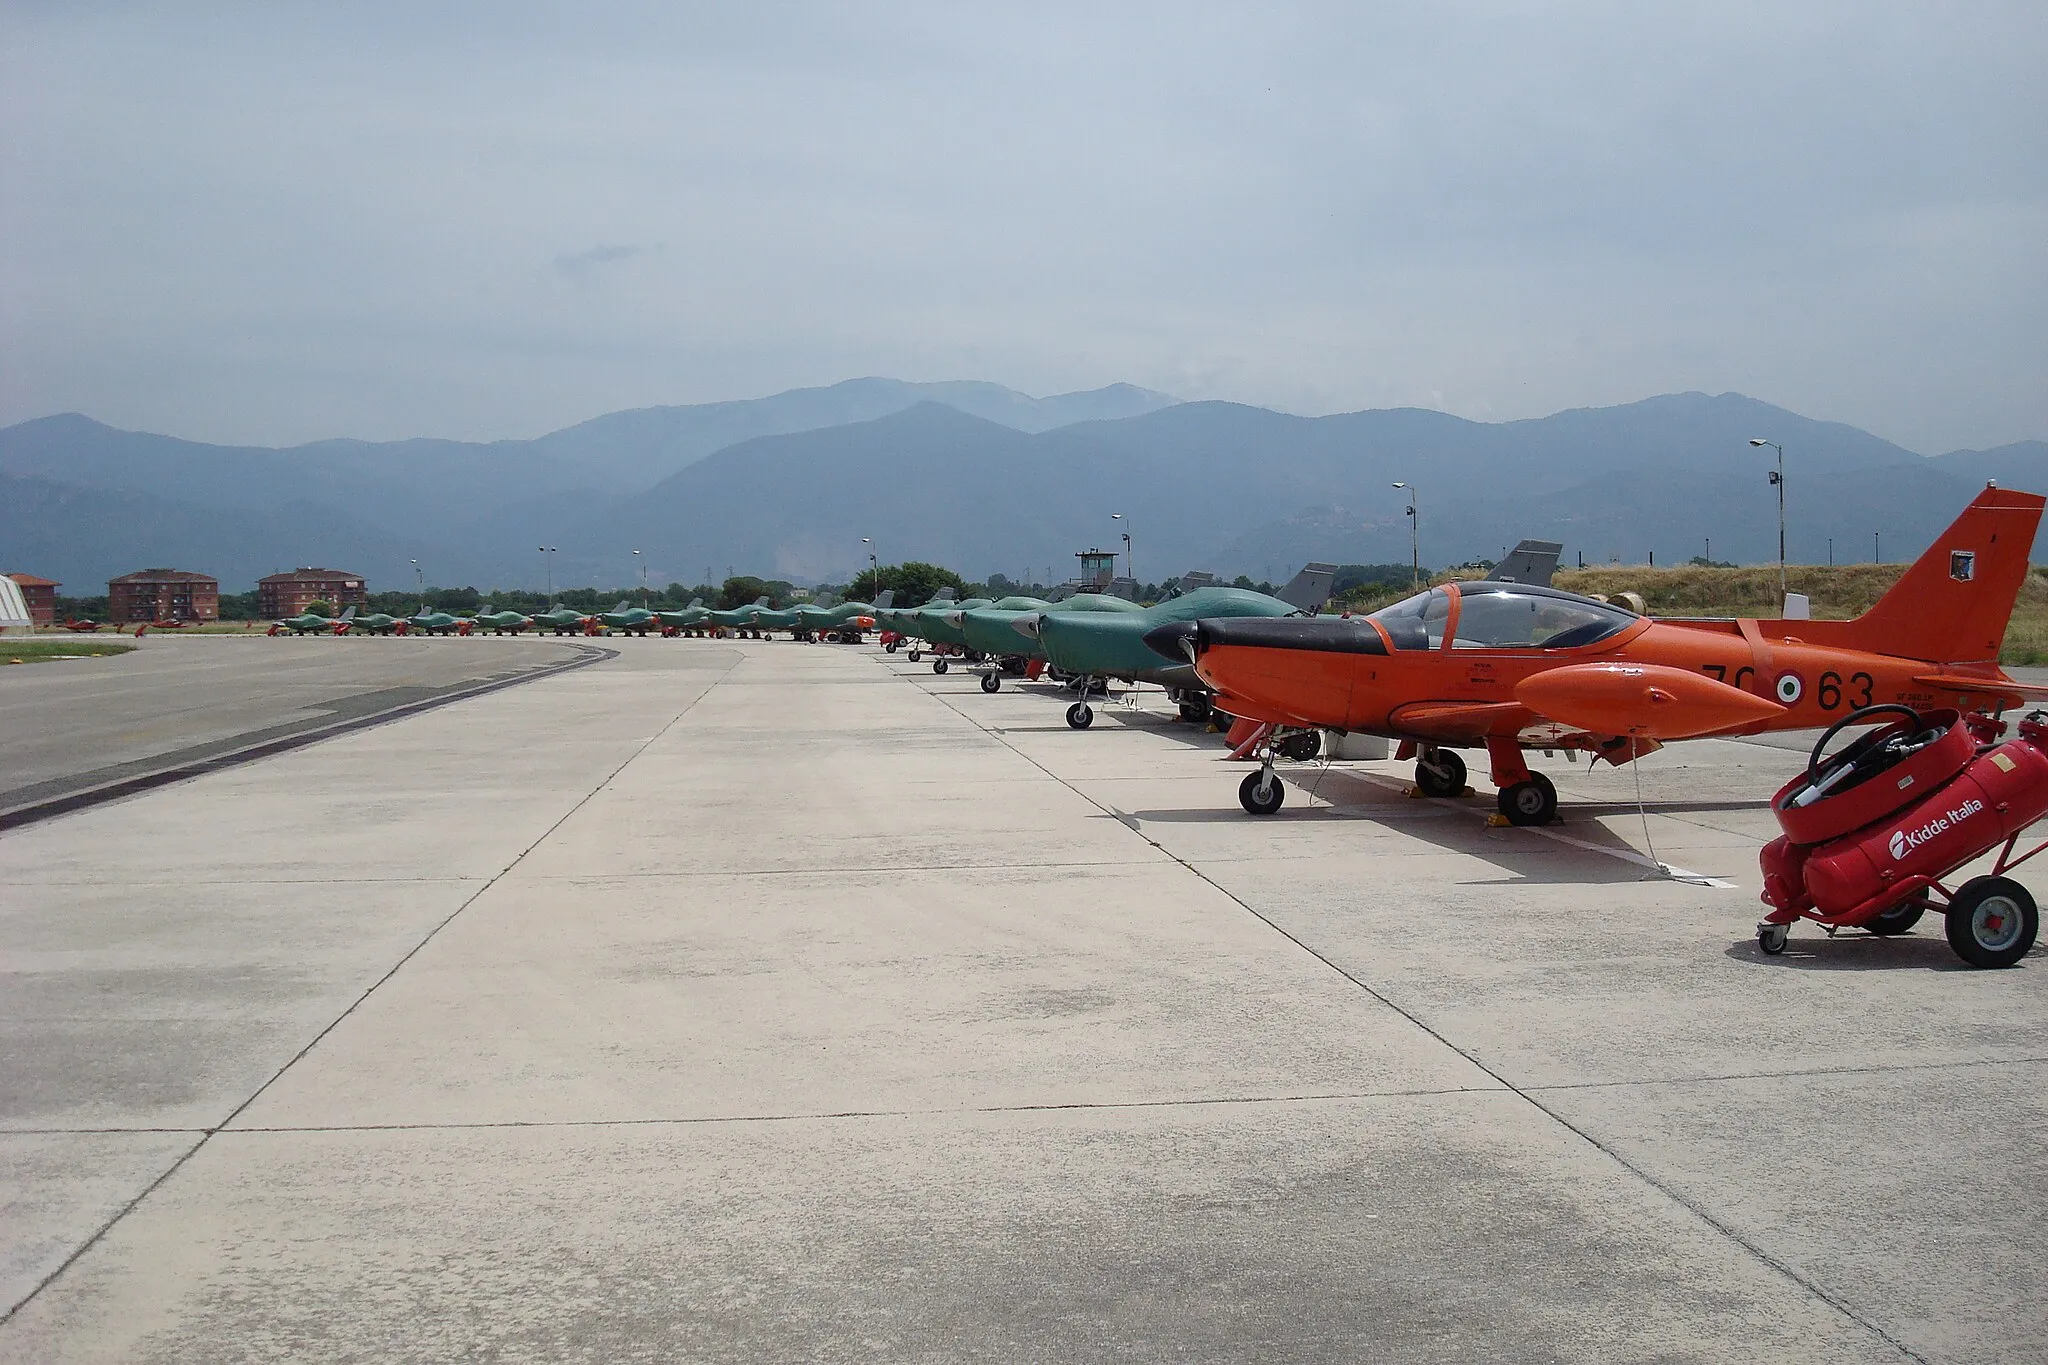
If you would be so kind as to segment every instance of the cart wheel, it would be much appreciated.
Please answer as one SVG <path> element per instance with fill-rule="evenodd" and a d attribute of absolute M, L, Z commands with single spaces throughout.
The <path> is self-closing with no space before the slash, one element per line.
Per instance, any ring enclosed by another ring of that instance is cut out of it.
<path fill-rule="evenodd" d="M 899 647 L 899 641 L 892 640 L 885 643 L 884 648 L 886 653 L 895 654 Z"/>
<path fill-rule="evenodd" d="M 1887 936 L 1903 934 L 1912 929 L 1923 916 L 1926 907 L 1916 903 L 1909 902 L 1891 907 L 1870 919 L 1862 927 L 1874 935 Z"/>
<path fill-rule="evenodd" d="M 1001 679 L 999 674 L 991 672 L 983 675 L 981 679 L 981 689 L 986 693 L 995 693 L 999 691 L 1001 686 Z"/>
<path fill-rule="evenodd" d="M 1466 764 L 1456 752 L 1444 749 L 1437 749 L 1417 761 L 1416 784 L 1424 796 L 1435 798 L 1453 797 L 1462 794 L 1466 781 Z"/>
<path fill-rule="evenodd" d="M 2038 909 L 2032 896 L 2022 885 L 2008 878 L 1987 876 L 1970 880 L 1957 893 L 1946 911 L 1946 933 L 1953 950 L 1969 965 L 1981 968 L 2005 968 L 2018 963 L 2033 946 L 2038 930 Z"/>
<path fill-rule="evenodd" d="M 1789 938 L 1789 926 L 1782 924 L 1766 924 L 1759 925 L 1756 938 L 1759 949 L 1765 954 L 1775 956 L 1785 952 Z"/>
<path fill-rule="evenodd" d="M 1306 762 L 1314 760 L 1321 753 L 1321 736 L 1318 730 L 1309 730 L 1286 737 L 1278 746 L 1280 755 L 1293 761 Z"/>
<path fill-rule="evenodd" d="M 1084 730 L 1092 726 L 1093 716 L 1092 708 L 1083 700 L 1072 704 L 1066 712 L 1066 719 L 1069 726 L 1078 730 Z"/>
<path fill-rule="evenodd" d="M 1247 774 L 1239 789 L 1239 800 L 1244 809 L 1251 814 L 1261 816 L 1274 814 L 1280 810 L 1284 801 L 1284 785 L 1277 776 L 1269 777 L 1261 770 Z"/>
<path fill-rule="evenodd" d="M 942 657 L 940 658 L 935 658 L 932 663 L 932 670 L 934 674 L 943 675 L 947 673 L 949 666 L 948 661 Z"/>
<path fill-rule="evenodd" d="M 1528 780 L 1510 785 L 1499 792 L 1497 802 L 1499 811 L 1513 826 L 1538 826 L 1550 823 L 1556 819 L 1557 795 L 1552 782 L 1541 773 L 1532 773 Z"/>

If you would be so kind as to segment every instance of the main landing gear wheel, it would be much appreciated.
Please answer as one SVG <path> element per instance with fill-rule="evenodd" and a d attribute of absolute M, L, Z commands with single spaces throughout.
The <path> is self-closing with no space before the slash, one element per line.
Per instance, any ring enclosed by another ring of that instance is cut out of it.
<path fill-rule="evenodd" d="M 1284 786 L 1281 780 L 1263 769 L 1247 774 L 1239 789 L 1239 801 L 1249 814 L 1261 816 L 1277 813 L 1284 803 Z"/>
<path fill-rule="evenodd" d="M 1907 933 L 1921 920 L 1926 908 L 1923 904 L 1908 902 L 1887 909 L 1866 922 L 1863 926 L 1869 933 L 1881 936 L 1891 936 Z"/>
<path fill-rule="evenodd" d="M 1780 955 L 1785 952 L 1789 938 L 1789 925 L 1765 923 L 1758 926 L 1756 939 L 1759 949 L 1766 955 Z"/>
<path fill-rule="evenodd" d="M 884 643 L 884 649 L 886 653 L 895 654 L 899 647 L 899 642 L 894 640 Z"/>
<path fill-rule="evenodd" d="M 1001 679 L 999 674 L 991 672 L 982 676 L 980 686 L 985 693 L 995 693 L 999 691 L 1001 686 Z"/>
<path fill-rule="evenodd" d="M 2032 896 L 2024 886 L 2008 878 L 1987 876 L 1969 880 L 1958 892 L 1946 910 L 1946 934 L 1952 948 L 1969 965 L 1981 968 L 2005 968 L 2017 964 L 2033 946 L 2038 930 L 2038 909 Z"/>
<path fill-rule="evenodd" d="M 1537 826 L 1551 823 L 1556 818 L 1557 794 L 1551 781 L 1541 773 L 1531 773 L 1527 780 L 1512 784 L 1498 792 L 1498 810 L 1513 826 Z"/>
<path fill-rule="evenodd" d="M 914 647 L 908 652 L 908 661 L 914 664 L 920 662 L 922 658 L 922 652 L 918 649 Z"/>
<path fill-rule="evenodd" d="M 1416 770 L 1416 785 L 1423 795 L 1432 798 L 1442 798 L 1462 795 L 1466 781 L 1466 764 L 1456 752 L 1444 749 L 1435 749 L 1418 758 Z"/>
<path fill-rule="evenodd" d="M 1066 720 L 1069 726 L 1078 730 L 1085 730 L 1091 726 L 1094 717 L 1092 708 L 1084 701 L 1073 703 L 1066 711 Z"/>
<path fill-rule="evenodd" d="M 935 658 L 932 663 L 932 670 L 934 674 L 943 675 L 948 672 L 949 666 L 948 660 L 942 657 L 940 658 Z"/>
<path fill-rule="evenodd" d="M 1281 756 L 1294 761 L 1305 762 L 1314 760 L 1321 753 L 1321 736 L 1318 730 L 1308 730 L 1287 736 L 1276 746 Z"/>

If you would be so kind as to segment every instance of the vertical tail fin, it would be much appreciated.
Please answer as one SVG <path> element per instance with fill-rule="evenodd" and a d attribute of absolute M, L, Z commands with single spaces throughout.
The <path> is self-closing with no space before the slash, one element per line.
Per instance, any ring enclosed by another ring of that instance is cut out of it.
<path fill-rule="evenodd" d="M 1995 663 L 2018 593 L 2027 575 L 2031 546 L 2047 500 L 2039 495 L 1987 487 L 1870 610 L 1846 625 L 1846 644 L 1875 652 L 1945 664 Z"/>
<path fill-rule="evenodd" d="M 887 609 L 893 605 L 894 589 L 884 589 L 877 597 L 872 605 L 876 610 Z"/>
<path fill-rule="evenodd" d="M 345 622 L 352 621 L 356 614 L 357 608 L 353 604 L 344 609 L 339 619 L 340 621 Z"/>
<path fill-rule="evenodd" d="M 1276 595 L 1281 600 L 1303 612 L 1314 613 L 1328 600 L 1337 570 L 1333 564 L 1309 563 Z"/>
<path fill-rule="evenodd" d="M 1491 579 L 1541 586 L 1550 586 L 1563 547 L 1560 543 L 1526 539 L 1519 542 L 1514 549 L 1487 577 Z"/>

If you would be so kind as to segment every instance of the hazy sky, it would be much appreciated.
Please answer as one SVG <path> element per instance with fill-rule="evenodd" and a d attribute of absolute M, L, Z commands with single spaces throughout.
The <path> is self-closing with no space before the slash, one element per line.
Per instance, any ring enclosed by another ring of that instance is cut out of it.
<path fill-rule="evenodd" d="M 530 436 L 615 408 L 750 396 L 862 375 L 990 379 L 1038 394 L 1122 382 L 1309 413 L 1412 404 L 1493 420 L 1688 389 L 1739 391 L 1932 451 L 2048 435 L 2048 4 L 2020 3 L 1410 4 L 520 4 L 0 2 L 0 423 L 65 410 L 192 438 L 277 443 L 328 436 Z"/>

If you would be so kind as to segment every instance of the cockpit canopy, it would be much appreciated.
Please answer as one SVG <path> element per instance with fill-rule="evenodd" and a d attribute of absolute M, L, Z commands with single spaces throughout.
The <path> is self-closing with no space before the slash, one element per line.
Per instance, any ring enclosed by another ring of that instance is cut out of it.
<path fill-rule="evenodd" d="M 1633 612 L 1576 595 L 1531 585 L 1483 580 L 1435 587 L 1373 613 L 1370 618 L 1381 625 L 1397 650 L 1441 649 L 1456 600 L 1459 608 L 1451 647 L 1482 649 L 1524 648 L 1561 649 L 1591 645 L 1619 633 L 1640 618 Z"/>

